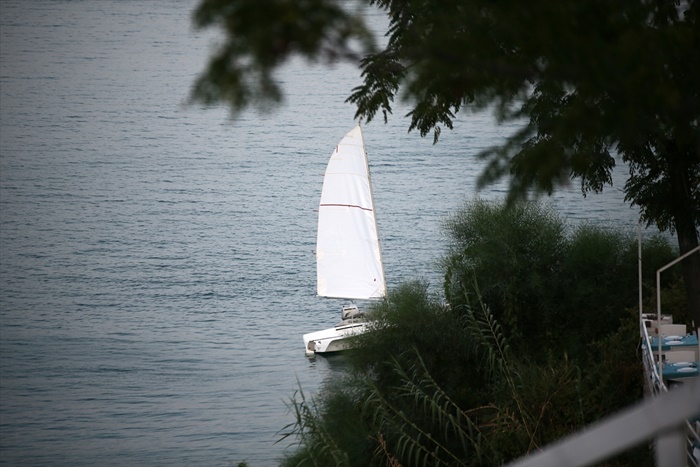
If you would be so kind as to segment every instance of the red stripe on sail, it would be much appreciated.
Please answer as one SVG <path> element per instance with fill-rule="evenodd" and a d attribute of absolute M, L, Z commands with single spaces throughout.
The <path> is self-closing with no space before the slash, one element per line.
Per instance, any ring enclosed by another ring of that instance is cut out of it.
<path fill-rule="evenodd" d="M 371 212 L 372 210 L 373 209 L 363 207 L 358 205 L 344 204 L 320 204 L 321 207 L 345 207 L 356 208 Z"/>

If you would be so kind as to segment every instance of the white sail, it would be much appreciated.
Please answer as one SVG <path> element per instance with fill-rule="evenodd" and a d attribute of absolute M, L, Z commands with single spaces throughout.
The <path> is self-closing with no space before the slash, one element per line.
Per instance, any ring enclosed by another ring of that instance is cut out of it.
<path fill-rule="evenodd" d="M 361 129 L 359 124 L 341 140 L 331 157 L 325 173 L 319 210 L 317 242 L 317 292 L 319 296 L 352 299 L 377 299 L 385 296 L 386 290 L 368 163 Z"/>

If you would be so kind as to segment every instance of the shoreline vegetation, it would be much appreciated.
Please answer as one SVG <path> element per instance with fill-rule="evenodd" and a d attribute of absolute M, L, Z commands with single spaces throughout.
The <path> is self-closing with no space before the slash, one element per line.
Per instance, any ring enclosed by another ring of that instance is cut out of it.
<path fill-rule="evenodd" d="M 349 363 L 345 377 L 328 382 L 319 394 L 309 400 L 300 387 L 288 403 L 296 421 L 280 431 L 280 442 L 289 442 L 295 449 L 281 461 L 281 466 L 314 465 L 380 466 L 439 465 L 492 466 L 513 460 L 640 400 L 644 395 L 638 333 L 637 236 L 616 227 L 593 225 L 568 226 L 551 207 L 538 202 L 505 203 L 476 200 L 469 202 L 444 224 L 451 243 L 441 262 L 444 278 L 444 297 L 429 291 L 428 285 L 420 281 L 405 283 L 391 291 L 387 299 L 372 308 L 373 331 L 357 337 L 356 348 L 340 357 Z M 644 302 L 652 309 L 655 295 L 655 270 L 678 254 L 665 237 L 655 236 L 642 240 Z M 679 270 L 664 277 L 663 302 L 676 321 L 690 321 Z M 645 444 L 605 463 L 609 466 L 653 465 L 653 452 Z"/>

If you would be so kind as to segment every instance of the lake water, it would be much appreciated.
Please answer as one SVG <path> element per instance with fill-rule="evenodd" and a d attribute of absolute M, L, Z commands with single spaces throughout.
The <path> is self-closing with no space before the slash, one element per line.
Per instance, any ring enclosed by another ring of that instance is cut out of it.
<path fill-rule="evenodd" d="M 288 96 L 285 105 L 264 116 L 251 111 L 232 123 L 224 109 L 183 108 L 183 104 L 216 36 L 193 32 L 189 21 L 195 1 L 49 0 L 2 0 L 0 22 L 0 463 L 11 465 L 227 465 L 246 460 L 251 467 L 274 465 L 286 449 L 276 433 L 292 420 L 285 405 L 299 385 L 310 395 L 342 368 L 333 359 L 306 359 L 300 335 L 335 323 L 342 303 L 316 298 L 314 249 L 317 207 L 325 166 L 337 141 L 354 126 L 352 107 L 343 101 L 359 81 L 359 71 L 348 65 L 326 68 L 299 61 L 290 64 L 278 75 Z M 452 132 L 445 131 L 438 145 L 407 132 L 408 122 L 399 116 L 365 125 L 389 286 L 420 277 L 439 287 L 436 262 L 445 247 L 440 222 L 472 195 L 480 164 L 471 156 L 503 139 L 513 128 L 496 127 L 488 114 L 465 114 Z M 570 220 L 621 221 L 633 228 L 637 214 L 623 204 L 619 186 L 583 200 L 576 186 L 556 196 L 555 203 Z M 502 197 L 502 187 L 482 192 L 483 197 Z"/>

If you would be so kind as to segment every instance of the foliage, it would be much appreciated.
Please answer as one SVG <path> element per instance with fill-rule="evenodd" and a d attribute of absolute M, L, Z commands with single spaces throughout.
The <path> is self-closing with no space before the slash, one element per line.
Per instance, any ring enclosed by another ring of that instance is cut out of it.
<path fill-rule="evenodd" d="M 519 203 L 510 207 L 484 201 L 477 200 L 467 204 L 447 222 L 446 226 L 453 241 L 449 254 L 443 261 L 445 269 L 445 296 L 454 308 L 458 308 L 467 298 L 476 278 L 478 279 L 481 295 L 498 320 L 506 327 L 508 334 L 519 348 L 535 342 L 540 335 L 540 329 L 549 329 L 556 323 L 547 321 L 547 317 L 553 315 L 546 308 L 558 303 L 558 290 L 551 285 L 560 283 L 557 277 L 564 243 L 564 224 L 552 211 L 539 204 L 529 203 Z"/>
<path fill-rule="evenodd" d="M 364 460 L 371 456 L 371 444 L 368 435 L 371 431 L 362 415 L 360 391 L 365 387 L 366 382 L 349 376 L 328 384 L 324 392 L 320 404 L 306 398 L 301 388 L 297 392 L 292 399 L 289 406 L 295 416 L 295 422 L 281 430 L 281 440 L 289 438 L 295 439 L 299 444 L 299 449 L 283 461 L 282 466 L 310 465 L 322 467 L 336 465 L 364 465 Z"/>
<path fill-rule="evenodd" d="M 436 297 L 430 294 L 426 283 L 417 281 L 403 284 L 394 290 L 390 291 L 388 299 L 374 308 L 371 315 L 375 327 L 382 331 L 365 333 L 357 337 L 357 348 L 346 357 L 359 372 L 372 378 L 375 383 L 383 387 L 396 386 L 398 376 L 395 371 L 395 364 L 402 366 L 414 364 L 413 353 L 405 353 L 409 349 L 415 349 L 423 358 L 423 363 L 440 385 L 455 395 L 460 403 L 475 404 L 479 402 L 479 391 L 463 392 L 463 380 L 478 381 L 485 380 L 481 367 L 467 365 L 454 366 L 456 360 L 468 361 L 470 351 L 460 327 L 455 325 L 456 315 Z"/>
<path fill-rule="evenodd" d="M 331 61 L 340 58 L 357 58 L 353 46 L 357 41 L 366 50 L 371 50 L 373 41 L 362 20 L 354 14 L 346 11 L 334 1 L 320 0 L 237 0 L 233 1 L 211 0 L 202 0 L 194 13 L 193 20 L 197 28 L 219 27 L 227 34 L 227 40 L 222 43 L 209 62 L 206 71 L 197 80 L 192 92 L 192 98 L 209 105 L 224 101 L 229 103 L 235 112 L 253 105 L 263 108 L 269 104 L 281 101 L 283 94 L 273 75 L 273 71 L 290 57 L 297 54 L 311 60 L 320 58 Z"/>
<path fill-rule="evenodd" d="M 469 203 L 448 221 L 446 226 L 453 240 L 450 250 L 444 260 L 446 297 L 455 310 L 469 299 L 464 290 L 470 290 L 477 278 L 484 301 L 506 328 L 506 332 L 516 347 L 539 361 L 546 361 L 556 351 L 555 357 L 565 353 L 576 361 L 587 354 L 586 345 L 599 337 L 615 331 L 625 317 L 625 307 L 633 306 L 637 300 L 637 239 L 618 230 L 587 224 L 579 225 L 567 236 L 563 223 L 551 209 L 541 204 L 519 203 L 511 207 L 506 204 L 477 200 Z M 646 284 L 655 286 L 655 270 L 673 258 L 675 253 L 668 243 L 657 237 L 643 241 L 643 276 Z"/>
<path fill-rule="evenodd" d="M 568 418 L 572 412 L 561 407 L 578 407 L 578 371 L 566 362 L 557 367 L 535 367 L 519 361 L 512 353 L 500 326 L 482 303 L 473 309 L 470 305 L 465 315 L 452 323 L 465 333 L 464 345 L 470 348 L 471 356 L 460 367 L 482 366 L 485 372 L 483 383 L 467 379 L 461 383 L 473 390 L 484 383 L 497 398 L 492 402 L 471 407 L 456 399 L 434 377 L 420 351 L 404 338 L 403 343 L 410 346 L 402 350 L 392 345 L 393 355 L 372 368 L 393 373 L 392 382 L 377 377 L 376 373 L 368 374 L 362 364 L 359 373 L 364 375 L 364 379 L 345 380 L 326 389 L 320 396 L 321 404 L 308 403 L 303 397 L 293 400 L 291 406 L 296 416 L 296 422 L 286 434 L 301 439 L 301 449 L 285 460 L 285 465 L 496 465 L 565 434 L 558 421 Z M 384 321 L 372 334 L 381 335 L 393 344 L 391 325 Z M 435 303 L 426 310 L 427 317 L 435 317 L 440 314 L 440 307 Z M 358 445 L 367 448 L 368 439 L 374 449 L 361 451 L 366 457 L 358 456 Z M 416 292 L 417 284 L 402 286 L 403 290 Z M 365 427 L 365 436 L 361 431 L 355 432 L 347 427 Z M 440 336 L 434 335 L 431 339 L 438 344 Z M 366 352 L 367 348 L 359 347 L 359 352 Z"/>
<path fill-rule="evenodd" d="M 586 366 L 586 371 L 582 373 L 581 391 L 585 396 L 585 402 L 581 407 L 584 419 L 595 420 L 602 413 L 608 412 L 615 407 L 625 407 L 642 398 L 644 385 L 641 359 L 636 357 L 639 352 L 639 330 L 638 307 L 633 307 L 626 311 L 627 319 L 623 319 L 621 325 L 616 331 L 601 337 L 587 346 L 589 362 Z M 618 456 L 607 465 L 616 465 L 653 466 L 654 464 L 649 446 L 643 444 Z"/>
<path fill-rule="evenodd" d="M 587 224 L 577 227 L 568 239 L 566 251 L 561 266 L 561 275 L 566 278 L 560 299 L 561 315 L 559 319 L 565 329 L 565 334 L 577 336 L 569 348 L 572 355 L 581 355 L 586 352 L 585 346 L 599 338 L 617 330 L 627 316 L 626 308 L 635 305 L 638 301 L 638 239 L 619 230 Z M 655 286 L 655 270 L 675 257 L 675 252 L 667 242 L 657 236 L 643 240 L 643 283 Z M 584 319 L 580 318 L 581 314 L 591 315 Z"/>

